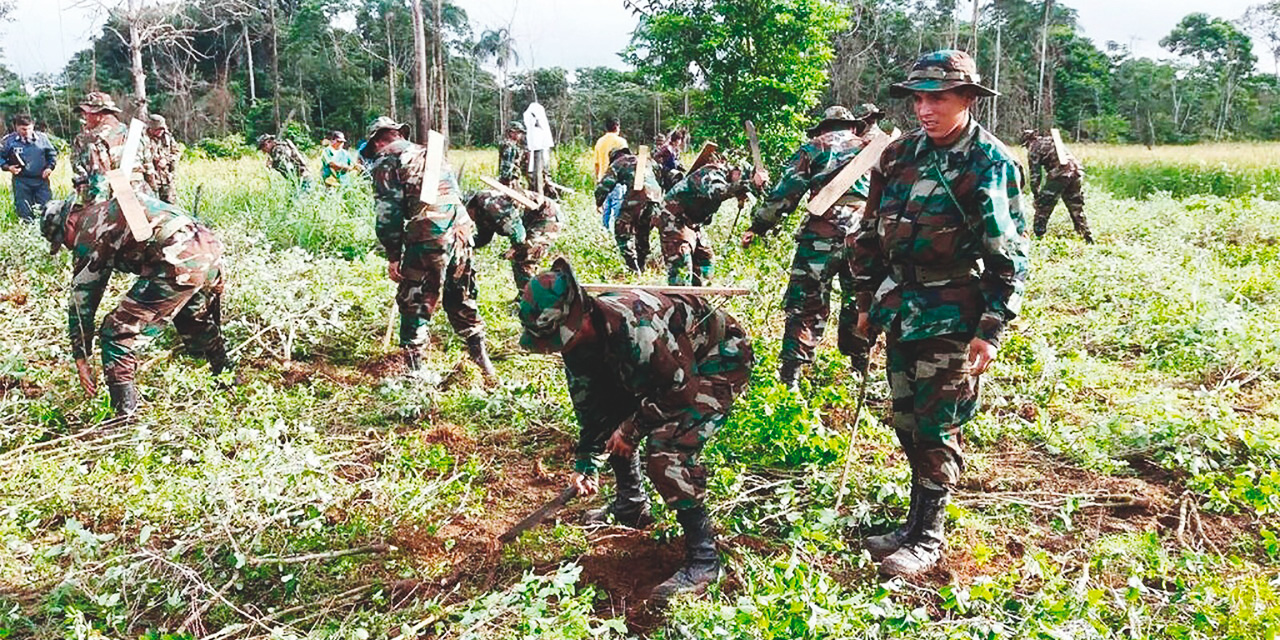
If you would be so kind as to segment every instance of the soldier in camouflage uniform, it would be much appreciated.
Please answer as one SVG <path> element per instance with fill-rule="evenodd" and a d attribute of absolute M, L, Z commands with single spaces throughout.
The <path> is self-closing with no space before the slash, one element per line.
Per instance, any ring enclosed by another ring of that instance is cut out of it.
<path fill-rule="evenodd" d="M 279 137 L 269 134 L 262 134 L 257 140 L 257 145 L 259 149 L 268 155 L 267 166 L 278 172 L 288 180 L 296 184 L 306 185 L 311 183 L 312 177 L 304 157 L 296 145 L 286 138 Z"/>
<path fill-rule="evenodd" d="M 719 156 L 715 157 L 676 183 L 666 194 L 660 221 L 659 234 L 663 256 L 668 268 L 668 284 L 705 286 L 709 285 L 713 270 L 714 253 L 704 229 L 723 202 L 731 198 L 745 198 L 748 191 L 760 189 L 765 179 L 762 175 L 753 183 L 749 172 L 730 164 Z"/>
<path fill-rule="evenodd" d="M 1050 135 L 1038 135 L 1035 130 L 1024 130 L 1023 135 L 1023 144 L 1027 148 L 1031 190 L 1034 196 L 1035 210 L 1033 228 L 1036 238 L 1045 235 L 1050 217 L 1060 197 L 1066 206 L 1076 231 L 1080 234 L 1086 243 L 1093 244 L 1093 238 L 1084 211 L 1084 199 L 1082 187 L 1084 172 L 1078 160 L 1064 149 L 1067 164 L 1060 164 L 1053 139 Z M 1042 172 L 1044 176 L 1044 184 L 1041 188 Z"/>
<path fill-rule="evenodd" d="M 151 114 L 147 131 L 147 153 L 149 162 L 146 171 L 147 182 L 159 199 L 172 204 L 176 202 L 174 179 L 180 152 L 177 142 L 168 128 L 164 116 Z"/>
<path fill-rule="evenodd" d="M 995 357 L 1003 330 L 1019 311 L 1028 268 L 1026 222 L 1021 206 L 1022 176 L 1020 165 L 1004 144 L 975 121 L 970 110 L 978 97 L 996 95 L 982 84 L 972 57 L 962 51 L 944 50 L 922 56 L 904 82 L 891 86 L 893 97 L 912 96 L 921 128 L 890 144 L 873 170 L 867 210 L 852 241 L 852 269 L 858 293 L 859 330 L 865 334 L 877 328 L 887 336 L 887 372 L 892 398 L 892 422 L 912 469 L 911 507 L 906 523 L 894 532 L 866 539 L 865 544 L 885 575 L 910 575 L 929 569 L 940 559 L 945 540 L 945 506 L 964 469 L 960 429 L 978 410 L 979 377 Z"/>
<path fill-rule="evenodd" d="M 845 238 L 855 228 L 866 198 L 867 180 L 862 178 L 821 215 L 807 215 L 795 235 L 796 247 L 783 304 L 786 320 L 779 360 L 779 378 L 790 388 L 797 390 L 802 367 L 813 361 L 817 345 L 821 342 L 829 314 L 833 281 L 839 279 L 841 288 L 841 302 L 837 337 L 840 352 L 851 357 L 855 370 L 864 368 L 870 344 L 853 331 L 856 321 L 852 281 L 849 273 Z M 743 247 L 750 245 L 756 236 L 775 228 L 784 216 L 795 210 L 804 194 L 817 195 L 865 146 L 867 129 L 884 116 L 873 104 L 862 104 L 853 112 L 841 106 L 834 106 L 827 109 L 821 122 L 808 132 L 810 139 L 793 154 L 774 189 L 755 212 L 751 226 L 742 239 Z"/>
<path fill-rule="evenodd" d="M 538 270 L 541 261 L 562 229 L 563 219 L 559 206 L 548 198 L 543 198 L 541 207 L 534 209 L 526 209 L 507 196 L 495 190 L 480 190 L 467 199 L 466 208 L 476 228 L 475 248 L 485 247 L 497 234 L 510 239 L 511 248 L 504 256 L 511 261 L 513 276 L 517 291 L 521 291 Z"/>
<path fill-rule="evenodd" d="M 660 185 L 664 191 L 668 191 L 681 180 L 685 177 L 686 169 L 680 164 L 679 153 L 674 144 L 663 134 L 657 134 L 655 138 L 655 145 L 652 157 L 658 172 Z"/>
<path fill-rule="evenodd" d="M 78 108 L 85 125 L 73 141 L 71 154 L 73 181 L 81 206 L 109 200 L 111 194 L 106 172 L 120 167 L 129 127 L 118 119 L 119 109 L 107 93 L 93 92 L 86 95 Z M 145 144 L 140 144 L 132 166 L 130 181 L 136 191 L 149 194 L 150 189 L 146 182 L 145 173 L 148 162 Z"/>
<path fill-rule="evenodd" d="M 595 195 L 597 209 L 601 210 L 606 199 L 615 186 L 623 185 L 626 189 L 621 209 L 614 223 L 614 236 L 625 265 L 632 272 L 639 273 L 644 270 L 650 251 L 650 235 L 662 198 L 662 190 L 651 162 L 647 165 L 642 188 L 638 190 L 633 189 L 638 158 L 625 146 L 610 152 L 610 166 L 596 186 Z"/>
<path fill-rule="evenodd" d="M 519 189 L 524 167 L 528 162 L 526 149 L 524 145 L 525 128 L 522 122 L 512 121 L 507 129 L 506 136 L 499 144 L 499 156 L 498 181 L 503 185 Z"/>
<path fill-rule="evenodd" d="M 667 506 L 675 511 L 685 534 L 686 563 L 676 574 L 653 590 L 653 600 L 661 605 L 678 592 L 700 592 L 719 576 L 719 561 L 711 522 L 704 504 L 708 472 L 699 459 L 702 448 L 725 422 L 733 401 L 747 386 L 754 355 L 746 332 L 731 315 L 696 296 L 655 294 L 641 291 L 590 296 L 578 284 L 567 262 L 559 258 L 550 271 L 537 275 L 524 290 L 519 314 L 524 330 L 520 342 L 527 350 L 562 353 L 569 390 L 581 428 L 576 454 L 574 483 L 582 494 L 593 494 L 598 488 L 598 471 L 605 452 L 618 484 L 615 499 L 605 511 L 625 526 L 642 527 L 652 522 L 647 495 L 641 485 L 641 464 Z M 642 455 L 636 450 L 643 440 L 646 446 Z M 591 517 L 604 517 L 598 510 Z"/>
<path fill-rule="evenodd" d="M 153 235 L 142 243 L 135 240 L 114 198 L 80 207 L 70 198 L 50 204 L 42 215 L 41 230 L 55 254 L 63 246 L 72 252 L 73 275 L 68 314 L 68 329 L 81 384 L 89 395 L 97 393 L 94 373 L 87 361 L 92 352 L 95 315 L 114 270 L 139 275 L 119 305 L 105 317 L 99 330 L 103 367 L 112 406 L 120 416 L 131 415 L 138 409 L 138 395 L 134 380 L 138 362 L 137 349 L 155 337 L 167 322 L 172 322 L 189 353 L 206 357 L 215 376 L 227 367 L 227 353 L 220 326 L 223 283 L 223 247 L 209 229 L 191 219 L 182 209 L 144 194 L 139 194 Z"/>
<path fill-rule="evenodd" d="M 442 162 L 438 185 L 422 185 L 426 167 L 426 148 L 406 140 L 409 126 L 380 116 L 369 126 L 364 154 L 370 162 L 370 175 L 375 194 L 375 232 L 387 255 L 389 278 L 398 284 L 396 299 L 401 319 L 398 339 L 410 370 L 420 370 L 431 318 L 441 300 L 453 330 L 467 343 L 469 355 L 489 382 L 496 382 L 496 373 L 488 356 L 484 336 L 484 325 L 478 313 L 476 277 L 473 264 L 473 223 L 466 213 L 454 175 L 446 162 Z M 422 204 L 419 197 L 423 188 L 436 188 L 439 194 L 435 205 Z"/>

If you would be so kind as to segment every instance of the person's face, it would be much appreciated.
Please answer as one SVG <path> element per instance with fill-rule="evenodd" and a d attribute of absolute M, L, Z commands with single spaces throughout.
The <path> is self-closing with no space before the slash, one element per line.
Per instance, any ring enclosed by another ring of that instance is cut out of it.
<path fill-rule="evenodd" d="M 82 111 L 82 117 L 87 127 L 92 128 L 99 126 L 105 118 L 105 112 L 96 112 Z"/>
<path fill-rule="evenodd" d="M 973 103 L 975 97 L 968 92 L 949 90 L 938 92 L 913 92 L 914 111 L 924 131 L 933 141 L 948 141 L 962 127 L 968 124 L 969 110 Z"/>
<path fill-rule="evenodd" d="M 331 142 L 331 147 L 336 150 L 343 148 L 345 145 L 345 140 L 341 139 L 333 139 Z"/>
<path fill-rule="evenodd" d="M 34 124 L 17 125 L 15 128 L 20 137 L 27 139 L 31 138 L 34 131 Z"/>
<path fill-rule="evenodd" d="M 374 153 L 379 153 L 387 146 L 401 137 L 399 131 L 389 130 L 384 130 L 376 135 L 374 139 L 369 143 L 373 145 Z"/>
<path fill-rule="evenodd" d="M 276 143 L 272 141 L 268 141 L 263 143 L 262 148 L 263 153 L 269 153 L 276 147 Z"/>

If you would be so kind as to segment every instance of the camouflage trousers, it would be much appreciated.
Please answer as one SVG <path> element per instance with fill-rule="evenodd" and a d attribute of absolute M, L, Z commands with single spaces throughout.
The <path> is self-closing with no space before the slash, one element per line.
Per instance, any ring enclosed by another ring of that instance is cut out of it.
<path fill-rule="evenodd" d="M 528 282 L 538 273 L 541 261 L 548 253 L 551 245 L 559 234 L 560 226 L 556 224 L 546 228 L 531 228 L 527 230 L 527 237 L 525 243 L 513 245 L 510 258 L 513 276 L 518 296 Z"/>
<path fill-rule="evenodd" d="M 1059 198 L 1063 201 L 1072 220 L 1076 232 L 1087 240 L 1092 240 L 1091 231 L 1083 210 L 1085 204 L 1082 189 L 1082 181 L 1079 177 L 1048 178 L 1035 198 L 1035 210 L 1033 226 L 1036 237 L 1043 236 L 1046 232 L 1050 218 Z"/>
<path fill-rule="evenodd" d="M 614 222 L 614 237 L 626 268 L 636 272 L 644 271 L 650 252 L 650 238 L 653 220 L 657 212 L 658 203 L 640 202 L 625 202 Z"/>
<path fill-rule="evenodd" d="M 188 264 L 181 280 L 165 277 L 139 277 L 119 305 L 105 317 L 99 331 L 104 375 L 109 384 L 128 383 L 134 380 L 138 363 L 137 351 L 158 336 L 167 322 L 172 322 L 188 353 L 198 356 L 206 356 L 216 349 L 226 349 L 221 330 L 221 302 L 224 283 L 221 271 L 221 246 L 211 233 L 200 231 L 200 246 L 208 260 L 204 266 Z"/>
<path fill-rule="evenodd" d="M 450 324 L 458 335 L 465 338 L 484 334 L 484 325 L 479 316 L 476 298 L 477 288 L 473 263 L 473 248 L 468 244 L 460 242 L 451 247 L 443 249 L 439 247 L 422 243 L 406 244 L 400 263 L 401 280 L 398 286 L 396 301 L 400 315 L 399 346 L 420 349 L 426 347 L 430 321 L 443 296 L 443 305 Z"/>
<path fill-rule="evenodd" d="M 644 452 L 646 473 L 668 507 L 677 510 L 693 508 L 703 504 L 707 486 L 707 471 L 700 458 L 701 450 L 726 421 L 734 400 L 746 387 L 749 381 L 750 367 L 695 379 L 696 389 L 689 394 L 696 398 L 681 420 L 662 425 L 647 436 Z"/>
<path fill-rule="evenodd" d="M 688 224 L 674 216 L 664 212 L 661 217 L 661 225 L 659 236 L 663 257 L 667 267 L 669 285 L 684 285 L 709 286 L 712 275 L 714 255 L 707 234 L 701 225 Z"/>
<path fill-rule="evenodd" d="M 779 360 L 806 363 L 813 362 L 817 345 L 822 341 L 830 311 L 830 303 L 834 281 L 840 282 L 840 309 L 838 323 L 838 346 L 844 355 L 852 355 L 863 341 L 856 336 L 857 313 L 853 279 L 844 238 L 800 237 L 797 242 L 788 284 L 784 294 L 783 307 L 786 318 Z"/>
<path fill-rule="evenodd" d="M 886 364 L 892 399 L 892 422 L 911 466 L 914 477 L 951 489 L 957 484 L 964 466 L 961 427 L 974 416 L 977 410 L 980 381 L 967 373 L 967 365 L 969 336 L 954 334 L 904 342 L 896 340 L 891 333 L 887 341 Z"/>

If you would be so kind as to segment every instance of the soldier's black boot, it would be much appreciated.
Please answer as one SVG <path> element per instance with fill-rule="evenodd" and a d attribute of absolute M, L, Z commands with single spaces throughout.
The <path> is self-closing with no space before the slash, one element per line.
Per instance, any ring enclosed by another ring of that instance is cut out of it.
<path fill-rule="evenodd" d="M 225 342 L 220 342 L 209 349 L 206 355 L 206 359 L 210 367 L 210 371 L 213 376 L 217 376 L 232 367 L 226 349 Z"/>
<path fill-rule="evenodd" d="M 798 391 L 801 370 L 803 366 L 802 362 L 789 360 L 782 360 L 779 366 L 779 379 L 787 388 L 793 391 Z"/>
<path fill-rule="evenodd" d="M 883 560 L 879 567 L 879 572 L 883 575 L 893 577 L 905 577 L 915 575 L 929 570 L 941 559 L 945 540 L 946 505 L 949 501 L 950 490 L 922 480 L 917 499 L 920 503 L 915 524 L 902 546 L 895 552 Z"/>
<path fill-rule="evenodd" d="M 711 522 L 705 508 L 701 506 L 690 509 L 677 511 L 677 518 L 684 530 L 686 550 L 686 563 L 672 577 L 655 587 L 650 598 L 650 602 L 659 606 L 665 606 L 673 596 L 684 593 L 700 594 L 720 577 L 720 565 L 718 553 L 715 546 L 715 537 Z"/>
<path fill-rule="evenodd" d="M 623 526 L 639 529 L 646 528 L 655 522 L 650 509 L 649 499 L 642 486 L 641 455 L 637 449 L 629 459 L 614 455 L 610 456 L 609 463 L 614 473 L 617 487 L 616 494 L 612 503 L 605 507 L 588 510 L 584 515 L 584 522 L 588 524 L 608 524 L 610 514 L 616 523 Z"/>
<path fill-rule="evenodd" d="M 402 353 L 406 367 L 409 372 L 416 372 L 421 370 L 423 366 L 423 359 L 421 351 L 417 348 L 412 346 L 406 346 L 402 348 Z"/>
<path fill-rule="evenodd" d="M 898 551 L 908 539 L 911 531 L 915 527 L 920 505 L 919 492 L 919 486 L 913 478 L 911 489 L 910 504 L 908 514 L 903 524 L 893 531 L 882 535 L 870 536 L 863 540 L 863 546 L 870 554 L 875 561 L 880 561 Z"/>
<path fill-rule="evenodd" d="M 467 339 L 467 346 L 469 355 L 471 359 L 479 368 L 486 382 L 492 384 L 497 383 L 498 379 L 496 371 L 493 366 L 488 355 L 487 350 L 486 343 L 483 335 L 473 335 Z"/>
<path fill-rule="evenodd" d="M 125 382 L 123 383 L 110 383 L 108 387 L 110 402 L 118 417 L 127 417 L 132 416 L 137 412 L 139 401 L 137 389 L 133 382 Z"/>

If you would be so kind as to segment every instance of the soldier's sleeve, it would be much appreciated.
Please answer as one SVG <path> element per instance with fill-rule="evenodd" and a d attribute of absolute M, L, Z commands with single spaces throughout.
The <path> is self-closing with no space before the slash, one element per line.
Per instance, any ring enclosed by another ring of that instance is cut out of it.
<path fill-rule="evenodd" d="M 1030 174 L 1030 185 L 1032 193 L 1038 193 L 1040 185 L 1043 159 L 1041 151 L 1041 146 L 1038 142 L 1030 145 L 1028 152 L 1028 171 Z"/>
<path fill-rule="evenodd" d="M 764 202 L 754 212 L 750 230 L 757 234 L 765 233 L 780 223 L 782 219 L 795 210 L 808 188 L 809 180 L 810 158 L 803 147 L 793 155 L 784 168 L 781 177 Z"/>
<path fill-rule="evenodd" d="M 378 171 L 374 178 L 375 200 L 374 207 L 376 216 L 375 223 L 375 232 L 386 253 L 389 262 L 399 262 L 402 254 L 405 220 L 405 194 L 403 186 L 399 179 L 398 163 L 387 169 Z"/>
<path fill-rule="evenodd" d="M 857 309 L 860 313 L 869 311 L 875 293 L 888 274 L 889 268 L 882 251 L 878 229 L 878 212 L 885 179 L 878 167 L 871 172 L 868 190 L 868 199 L 856 229 L 846 239 L 846 244 L 850 247 L 849 256 L 850 267 L 853 278 Z"/>
<path fill-rule="evenodd" d="M 111 169 L 110 152 L 109 147 L 105 141 L 95 138 L 87 146 L 85 162 L 87 172 L 82 203 L 86 205 L 107 200 L 110 196 L 109 184 L 105 173 Z"/>
<path fill-rule="evenodd" d="M 597 207 L 601 207 L 608 196 L 619 182 L 619 178 L 612 164 L 606 171 L 597 185 L 594 194 Z"/>
<path fill-rule="evenodd" d="M 980 285 L 984 300 L 984 310 L 975 336 L 998 346 L 1004 328 L 1020 311 L 1029 264 L 1027 252 L 1026 223 L 1021 201 L 1022 191 L 1020 172 L 1016 161 L 1009 160 L 996 163 L 986 173 L 975 192 L 976 212 L 982 217 L 968 221 L 970 228 L 981 240 L 983 264 Z"/>
<path fill-rule="evenodd" d="M 104 261 L 96 259 L 94 255 L 90 254 L 77 257 L 73 264 L 73 277 L 68 306 L 68 331 L 74 359 L 86 359 L 92 354 L 96 312 L 109 282 L 112 270 L 109 266 L 97 264 Z"/>
<path fill-rule="evenodd" d="M 592 476 L 597 473 L 606 459 L 605 444 L 624 415 L 619 415 L 619 409 L 625 410 L 625 403 L 619 403 L 616 397 L 602 389 L 593 387 L 593 379 L 584 375 L 576 375 L 567 367 L 565 368 L 569 392 L 580 427 L 579 437 L 575 449 L 574 471 Z"/>

